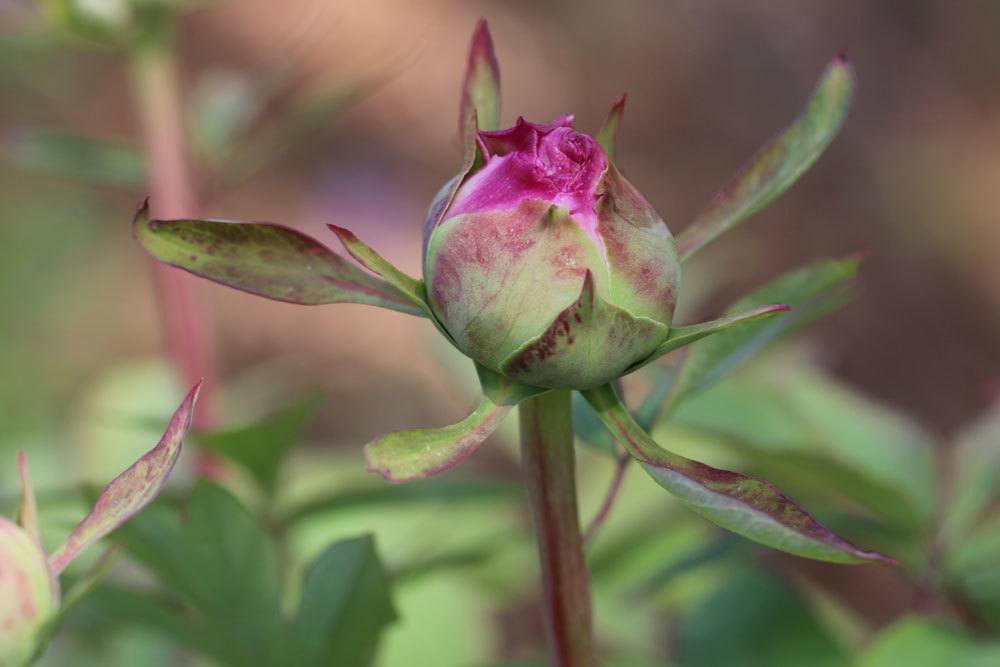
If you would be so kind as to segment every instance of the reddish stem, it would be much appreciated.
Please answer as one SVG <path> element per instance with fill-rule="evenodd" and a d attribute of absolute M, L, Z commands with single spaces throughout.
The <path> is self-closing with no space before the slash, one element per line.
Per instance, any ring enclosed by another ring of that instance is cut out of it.
<path fill-rule="evenodd" d="M 565 391 L 551 391 L 524 401 L 519 407 L 521 436 L 522 466 L 538 544 L 544 593 L 544 613 L 551 666 L 556 667 L 595 667 L 590 604 L 589 581 L 579 526 L 575 481 L 574 442 L 571 418 L 570 394 Z"/>
<path fill-rule="evenodd" d="M 611 483 L 602 505 L 584 533 L 584 546 L 590 546 L 596 532 L 606 520 L 619 495 L 631 458 L 629 454 L 625 453 L 619 456 Z"/>
<path fill-rule="evenodd" d="M 133 48 L 132 57 L 133 84 L 141 122 L 150 177 L 151 203 L 156 218 L 196 217 L 198 208 L 187 151 L 187 139 L 177 66 L 168 30 L 142 41 Z M 185 387 L 205 380 L 194 422 L 195 430 L 211 430 L 216 424 L 214 393 L 216 364 L 209 326 L 195 278 L 177 269 L 161 264 L 154 264 L 155 280 L 166 346 Z M 201 476 L 216 477 L 221 473 L 220 461 L 208 453 L 200 452 L 195 471 Z"/>

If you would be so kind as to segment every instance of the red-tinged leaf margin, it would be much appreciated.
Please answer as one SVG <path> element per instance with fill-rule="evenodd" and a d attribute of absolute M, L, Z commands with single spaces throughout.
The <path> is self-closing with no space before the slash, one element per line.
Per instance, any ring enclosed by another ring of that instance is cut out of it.
<path fill-rule="evenodd" d="M 17 514 L 17 524 L 41 547 L 40 528 L 36 500 L 32 478 L 26 456 L 23 450 L 19 450 L 17 456 L 19 474 L 21 486 L 21 496 Z"/>
<path fill-rule="evenodd" d="M 615 151 L 617 134 L 625 108 L 627 94 L 623 94 L 619 100 L 612 106 L 601 128 L 595 136 L 596 140 L 608 157 L 613 160 L 615 156 Z"/>
<path fill-rule="evenodd" d="M 845 54 L 838 54 L 827 66 L 805 110 L 788 128 L 759 150 L 686 228 L 677 237 L 679 258 L 683 261 L 716 238 L 762 209 L 787 189 L 815 162 L 836 136 L 845 118 L 853 96 L 854 74 Z"/>
<path fill-rule="evenodd" d="M 784 552 L 812 559 L 847 564 L 875 563 L 885 565 L 896 565 L 896 560 L 878 553 L 860 550 L 822 525 L 804 509 L 770 483 L 738 473 L 714 468 L 663 449 L 637 424 L 621 402 L 612 386 L 605 386 L 583 392 L 584 396 L 612 432 L 629 452 L 657 482 L 691 509 L 717 525 L 756 542 Z"/>
<path fill-rule="evenodd" d="M 149 198 L 138 207 L 133 222 L 133 234 L 146 251 L 157 260 L 226 286 L 270 299 L 301 305 L 321 305 L 346 302 L 372 305 L 420 316 L 426 313 L 393 286 L 369 274 L 306 234 L 285 226 L 270 223 L 188 219 L 158 220 L 149 218 Z"/>
<path fill-rule="evenodd" d="M 52 569 L 57 575 L 81 552 L 120 526 L 150 503 L 160 492 L 171 472 L 181 452 L 183 440 L 191 425 L 194 409 L 202 384 L 201 381 L 191 389 L 174 414 L 165 432 L 157 445 L 112 481 L 102 492 L 90 513 L 80 522 L 71 534 L 48 560 Z"/>
<path fill-rule="evenodd" d="M 480 129 L 488 131 L 499 129 L 500 117 L 500 72 L 494 49 L 493 42 L 486 20 L 481 18 L 477 24 L 470 44 L 466 72 L 463 80 L 459 118 L 459 131 L 463 141 L 468 142 L 470 136 L 474 137 L 475 130 Z"/>

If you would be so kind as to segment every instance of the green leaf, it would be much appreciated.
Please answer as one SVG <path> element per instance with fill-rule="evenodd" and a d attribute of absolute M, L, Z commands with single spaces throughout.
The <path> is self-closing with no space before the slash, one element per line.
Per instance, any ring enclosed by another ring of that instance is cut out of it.
<path fill-rule="evenodd" d="M 583 392 L 585 397 L 628 451 L 657 482 L 690 508 L 719 526 L 772 548 L 808 558 L 843 563 L 895 563 L 892 559 L 877 553 L 860 550 L 819 524 L 811 515 L 771 484 L 734 472 L 716 469 L 662 449 L 633 419 L 610 385 Z"/>
<path fill-rule="evenodd" d="M 745 312 L 698 324 L 671 328 L 668 336 L 647 359 L 641 362 L 636 368 L 649 363 L 675 350 L 688 345 L 708 336 L 740 327 L 744 325 L 770 318 L 790 310 L 787 305 L 772 304 L 757 307 Z"/>
<path fill-rule="evenodd" d="M 397 289 L 359 269 L 307 235 L 292 229 L 268 223 L 244 223 L 207 220 L 150 220 L 148 199 L 137 211 L 133 224 L 133 231 L 138 241 L 156 259 L 227 286 L 276 300 L 305 305 L 314 305 L 347 302 L 373 305 L 421 316 L 424 311 Z"/>
<path fill-rule="evenodd" d="M 77 181 L 134 190 L 142 187 L 146 180 L 145 160 L 138 149 L 126 143 L 91 138 L 59 130 L 34 129 L 23 132 L 9 145 L 7 156 L 18 166 Z"/>
<path fill-rule="evenodd" d="M 987 667 L 1000 663 L 1000 641 L 977 641 L 960 630 L 931 619 L 914 615 L 898 620 L 882 632 L 869 646 L 858 662 L 858 667 L 898 667 L 904 665 L 908 667 Z"/>
<path fill-rule="evenodd" d="M 381 632 L 397 618 L 390 592 L 389 579 L 376 553 L 372 536 L 365 536 L 334 543 L 316 559 L 307 572 L 303 584 L 303 595 L 295 621 L 291 664 L 337 667 L 341 665 L 362 666 L 372 664 Z"/>
<path fill-rule="evenodd" d="M 627 95 L 623 94 L 619 101 L 614 104 L 610 110 L 602 126 L 595 137 L 598 143 L 610 159 L 614 159 L 615 151 L 616 137 L 623 113 Z"/>
<path fill-rule="evenodd" d="M 851 100 L 854 86 L 853 72 L 845 57 L 839 54 L 827 67 L 805 110 L 794 123 L 757 153 L 677 238 L 679 257 L 683 261 L 716 238 L 762 209 L 792 185 L 815 161 L 833 140 L 842 124 Z"/>
<path fill-rule="evenodd" d="M 414 279 L 398 269 L 365 244 L 352 232 L 344 228 L 332 224 L 328 226 L 337 236 L 351 256 L 366 268 L 380 276 L 396 289 L 406 296 L 416 306 L 424 311 L 428 317 L 434 317 L 426 300 L 424 285 L 422 281 Z"/>
<path fill-rule="evenodd" d="M 804 600 L 790 586 L 762 571 L 742 570 L 729 577 L 722 587 L 679 622 L 678 645 L 682 667 L 716 667 L 727 665 L 747 667 L 846 667 L 849 663 L 843 650 L 813 615 Z"/>
<path fill-rule="evenodd" d="M 945 513 L 942 530 L 942 537 L 949 543 L 958 542 L 967 535 L 983 514 L 1000 495 L 1000 408 L 993 408 L 958 435 L 954 449 L 955 473 L 952 485 L 952 496 Z"/>
<path fill-rule="evenodd" d="M 860 258 L 856 256 L 847 259 L 825 261 L 813 264 L 781 276 L 733 304 L 725 313 L 732 315 L 753 309 L 766 304 L 786 303 L 793 311 L 785 317 L 753 323 L 717 334 L 693 346 L 686 357 L 676 380 L 671 380 L 672 390 L 668 398 L 670 405 L 675 405 L 711 386 L 751 356 L 779 338 L 814 321 L 842 303 L 846 297 L 842 289 L 845 283 L 855 275 L 860 265 Z"/>
<path fill-rule="evenodd" d="M 323 402 L 324 396 L 322 392 L 313 392 L 280 412 L 257 423 L 231 430 L 200 433 L 196 434 L 197 445 L 221 455 L 245 468 L 268 494 L 274 493 L 280 472 L 294 444 L 301 438 L 306 427 Z"/>
<path fill-rule="evenodd" d="M 467 140 L 477 128 L 486 131 L 499 129 L 500 121 L 500 74 L 491 36 L 486 21 L 482 19 L 477 24 L 469 49 L 468 62 L 462 88 L 462 94 L 460 112 L 460 135 Z"/>
<path fill-rule="evenodd" d="M 420 479 L 446 471 L 457 465 L 467 457 L 490 435 L 498 428 L 503 419 L 512 409 L 513 405 L 498 405 L 484 395 L 475 410 L 467 417 L 458 423 L 440 428 L 411 429 L 397 432 L 368 443 L 364 448 L 369 471 L 381 474 L 388 482 L 403 482 Z"/>
<path fill-rule="evenodd" d="M 165 483 L 180 453 L 183 440 L 190 426 L 194 408 L 201 387 L 200 383 L 192 388 L 174 414 L 166 431 L 157 445 L 111 482 L 101 494 L 93 508 L 49 559 L 50 565 L 55 573 L 59 573 L 81 552 L 126 522 L 147 505 L 157 496 Z"/>

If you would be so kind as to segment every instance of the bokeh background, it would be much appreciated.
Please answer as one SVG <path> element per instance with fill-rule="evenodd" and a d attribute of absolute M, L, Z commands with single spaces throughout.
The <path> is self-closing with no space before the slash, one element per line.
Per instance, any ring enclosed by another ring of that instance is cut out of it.
<path fill-rule="evenodd" d="M 867 251 L 857 298 L 813 328 L 790 354 L 902 413 L 933 435 L 942 479 L 948 480 L 948 442 L 1000 398 L 1000 47 L 1000 3 L 753 0 L 749 2 L 369 0 L 358 2 L 240 0 L 198 3 L 182 19 L 176 40 L 200 191 L 194 216 L 281 222 L 333 243 L 325 224 L 346 225 L 412 275 L 420 272 L 420 234 L 425 205 L 459 165 L 456 110 L 468 36 L 480 15 L 489 19 L 502 69 L 503 119 L 544 121 L 573 112 L 581 129 L 595 131 L 621 92 L 630 95 L 618 147 L 619 166 L 679 232 L 746 158 L 797 114 L 826 63 L 843 49 L 858 72 L 857 98 L 842 133 L 819 162 L 777 203 L 703 252 L 684 270 L 683 321 L 706 320 L 752 287 L 811 260 Z M 128 231 L 134 207 L 149 190 L 128 63 L 118 50 L 67 36 L 42 19 L 32 1 L 2 0 L 0 8 L 0 458 L 0 497 L 14 493 L 13 451 L 27 449 L 42 490 L 105 480 L 153 442 L 140 416 L 166 416 L 181 389 L 167 362 L 150 263 Z M 202 282 L 199 289 L 215 346 L 219 422 L 233 425 L 280 405 L 309 388 L 323 388 L 327 395 L 287 485 L 290 496 L 346 478 L 366 484 L 360 445 L 377 434 L 411 426 L 450 423 L 464 415 L 474 393 L 471 371 L 423 320 L 357 305 L 311 308 L 269 302 Z M 540 635 L 530 592 L 492 603 L 509 579 L 495 572 L 472 583 L 440 576 L 399 605 L 410 623 L 390 640 L 384 664 L 484 665 L 491 655 L 515 658 L 537 651 Z M 885 570 L 832 568 L 772 557 L 766 575 L 835 593 L 874 632 L 915 609 L 942 606 Z M 427 510 L 342 517 L 312 531 L 318 535 L 377 527 L 390 547 L 485 538 L 524 523 L 517 509 L 446 505 Z M 599 609 L 598 618 L 623 645 L 653 655 L 702 630 L 676 621 L 720 588 L 714 573 L 671 593 L 641 621 Z M 472 472 L 516 480 L 516 451 L 502 443 L 484 449 L 466 464 Z M 608 477 L 607 462 L 597 461 L 585 478 L 584 512 L 595 507 Z M 632 517 L 656 506 L 636 474 Z M 766 584 L 750 576 L 733 595 L 753 599 Z M 499 561 L 532 564 L 527 547 Z M 95 12 L 113 11 L 117 3 L 92 1 Z M 312 460 L 333 462 L 317 474 Z M 242 153 L 235 138 L 257 145 Z"/>

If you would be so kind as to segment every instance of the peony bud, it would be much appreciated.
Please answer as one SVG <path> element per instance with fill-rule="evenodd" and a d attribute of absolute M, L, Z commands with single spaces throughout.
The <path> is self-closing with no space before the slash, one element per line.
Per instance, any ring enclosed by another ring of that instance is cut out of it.
<path fill-rule="evenodd" d="M 546 126 L 519 120 L 512 129 L 494 132 L 477 132 L 477 158 L 448 202 L 451 185 L 445 187 L 432 209 L 425 230 L 425 277 L 429 301 L 438 320 L 462 351 L 485 366 L 521 382 L 540 387 L 583 389 L 603 385 L 649 357 L 670 332 L 680 271 L 675 242 L 667 226 L 641 194 L 620 173 L 594 138 L 575 131 L 572 116 L 565 116 Z"/>
<path fill-rule="evenodd" d="M 59 599 L 58 585 L 48 566 L 45 554 L 35 540 L 24 530 L 4 517 L 0 517 L 0 665 L 15 667 L 26 664 L 34 654 L 41 634 L 58 607 Z"/>

